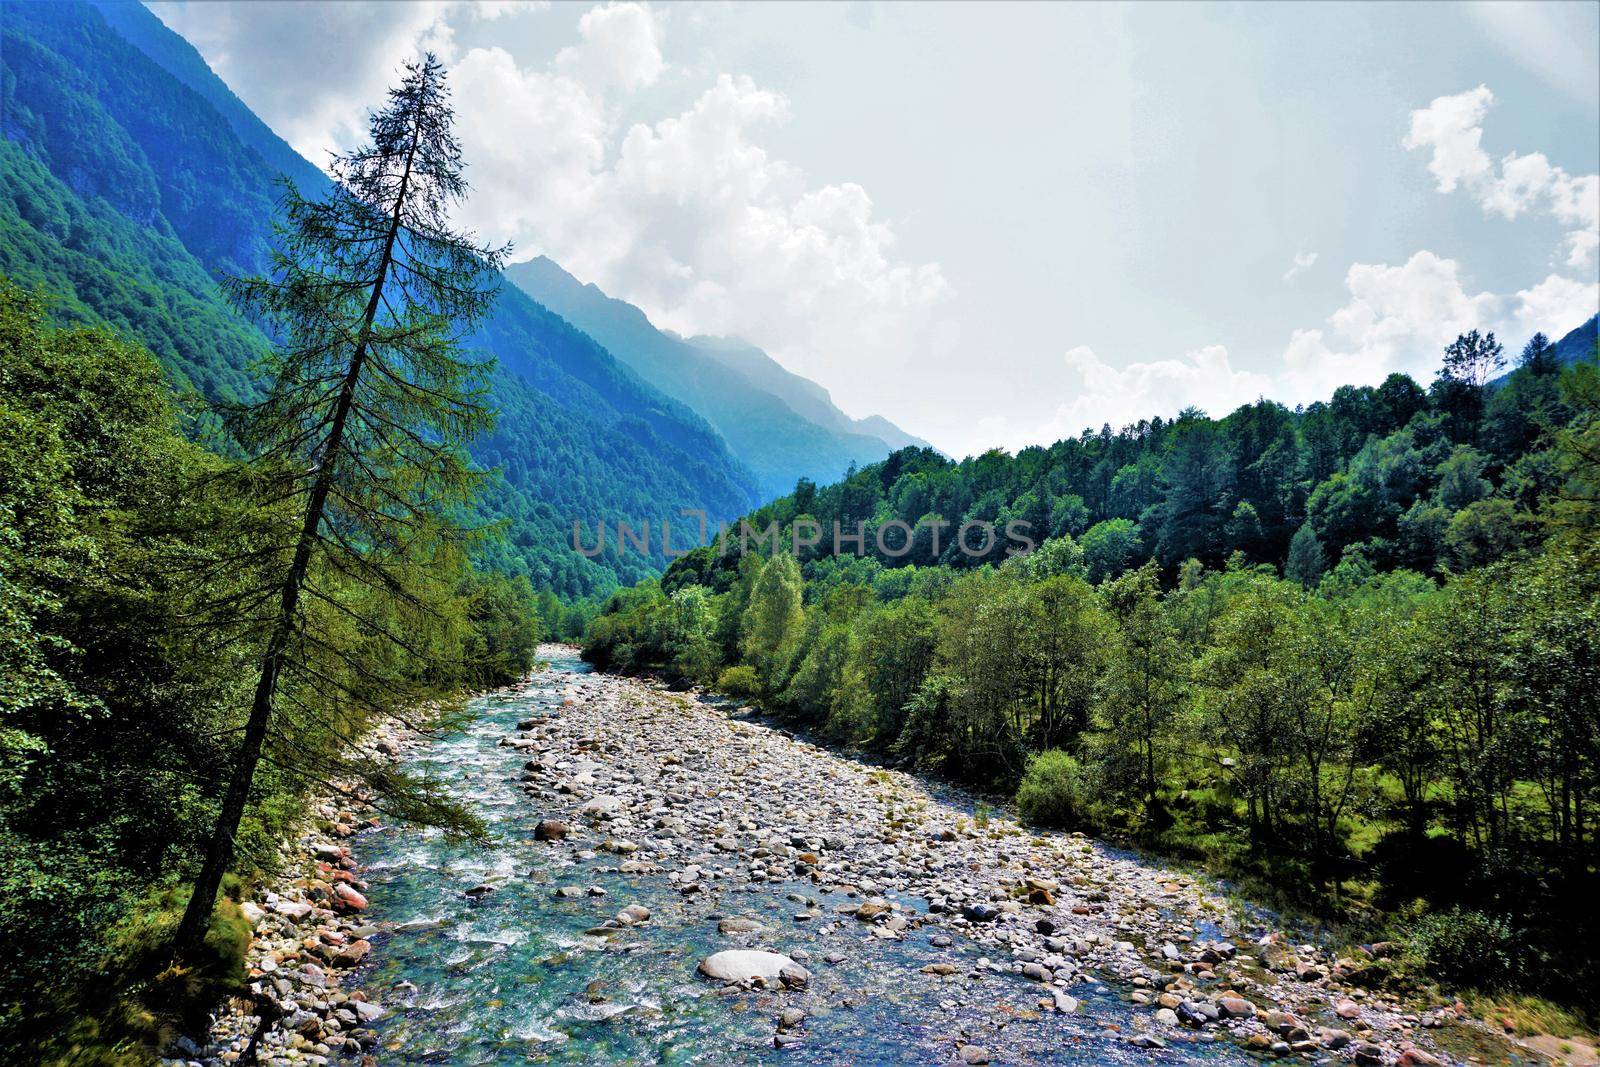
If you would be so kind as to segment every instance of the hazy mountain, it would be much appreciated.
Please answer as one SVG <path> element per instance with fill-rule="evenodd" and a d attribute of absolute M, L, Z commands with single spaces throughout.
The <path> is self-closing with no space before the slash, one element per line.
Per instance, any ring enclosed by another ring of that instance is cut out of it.
<path fill-rule="evenodd" d="M 831 405 L 825 390 L 784 370 L 759 350 L 740 345 L 741 352 L 731 355 L 720 348 L 720 342 L 689 341 L 669 331 L 656 328 L 640 308 L 609 296 L 593 284 L 583 284 L 545 256 L 507 268 L 507 276 L 536 300 L 569 320 L 626 363 L 650 384 L 681 401 L 710 421 L 736 456 L 755 472 L 764 497 L 775 497 L 791 490 L 800 476 L 820 482 L 837 480 L 852 464 L 859 466 L 885 458 L 893 443 L 850 420 Z M 892 437 L 906 437 L 889 425 Z M 741 350 L 748 349 L 760 358 L 752 358 Z"/>
<path fill-rule="evenodd" d="M 882 416 L 852 419 L 834 405 L 827 390 L 813 381 L 786 369 L 763 350 L 741 339 L 697 335 L 687 339 L 689 344 L 741 374 L 757 387 L 777 396 L 801 416 L 826 428 L 849 434 L 862 434 L 880 439 L 891 451 L 906 447 L 931 448 L 931 443 L 907 433 Z"/>
<path fill-rule="evenodd" d="M 1568 366 L 1586 358 L 1592 358 L 1596 353 L 1597 330 L 1600 326 L 1600 315 L 1595 315 L 1554 343 L 1554 357 L 1559 365 Z M 1492 389 L 1497 389 L 1505 385 L 1518 369 L 1515 364 L 1516 352 L 1508 352 L 1512 366 L 1486 384 Z"/>

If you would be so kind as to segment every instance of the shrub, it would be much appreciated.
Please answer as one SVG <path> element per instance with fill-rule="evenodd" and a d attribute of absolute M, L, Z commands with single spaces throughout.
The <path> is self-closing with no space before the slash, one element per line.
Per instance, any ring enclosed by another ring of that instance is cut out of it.
<path fill-rule="evenodd" d="M 723 670 L 718 677 L 716 687 L 722 694 L 741 699 L 751 699 L 761 694 L 761 687 L 758 675 L 753 667 L 746 665 L 739 665 Z"/>
<path fill-rule="evenodd" d="M 1503 918 L 1468 909 L 1454 908 L 1449 911 L 1425 916 L 1413 928 L 1412 943 L 1430 974 L 1446 984 L 1486 988 L 1501 987 L 1516 978 L 1521 970 L 1521 943 L 1510 924 Z"/>
<path fill-rule="evenodd" d="M 1029 760 L 1015 799 L 1020 813 L 1029 823 L 1064 828 L 1078 828 L 1088 824 L 1092 790 L 1087 774 L 1076 758 L 1064 751 L 1052 749 L 1040 753 Z"/>

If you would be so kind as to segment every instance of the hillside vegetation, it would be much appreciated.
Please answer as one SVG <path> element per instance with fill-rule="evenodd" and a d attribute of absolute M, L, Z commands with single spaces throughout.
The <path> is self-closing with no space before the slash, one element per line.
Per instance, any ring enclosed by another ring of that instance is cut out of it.
<path fill-rule="evenodd" d="M 1565 371 L 1542 335 L 1527 343 L 1515 373 L 1497 390 L 1486 385 L 1503 358 L 1491 334 L 1456 341 L 1429 389 L 1397 374 L 1376 388 L 1348 387 L 1300 412 L 1263 400 L 1215 420 L 1196 412 L 955 464 L 927 451 L 904 450 L 825 489 L 809 484 L 749 516 L 749 535 L 777 524 L 783 551 L 741 552 L 739 533 L 675 562 L 661 580 L 616 593 L 589 627 L 585 656 L 606 668 L 658 671 L 752 700 L 836 738 L 1008 795 L 1035 822 L 1118 835 L 1204 862 L 1285 903 L 1349 923 L 1349 937 L 1406 939 L 1411 958 L 1374 965 L 1372 982 L 1404 982 L 1423 974 L 1456 986 L 1540 991 L 1580 1007 L 1596 1003 L 1597 812 L 1600 803 L 1600 373 L 1592 358 Z M 1033 551 L 1001 532 L 984 552 L 983 523 L 1040 541 Z"/>
<path fill-rule="evenodd" d="M 327 179 L 251 116 L 184 41 L 140 5 L 8 4 L 0 12 L 0 116 L 0 272 L 43 294 L 53 322 L 110 326 L 153 352 L 175 385 L 207 401 L 246 401 L 256 387 L 250 368 L 267 350 L 267 338 L 221 296 L 218 280 L 266 269 L 268 241 L 288 176 L 306 196 L 326 187 Z M 502 413 L 495 432 L 476 443 L 474 458 L 497 472 L 481 501 L 482 518 L 506 523 L 510 536 L 483 561 L 566 599 L 596 593 L 658 573 L 667 561 L 659 546 L 646 558 L 609 549 L 592 560 L 571 550 L 573 519 L 676 516 L 680 508 L 704 508 L 714 517 L 732 517 L 758 502 L 756 479 L 701 416 L 652 388 L 594 340 L 510 285 L 502 285 L 495 307 L 467 344 L 498 361 L 490 386 L 493 405 Z"/>

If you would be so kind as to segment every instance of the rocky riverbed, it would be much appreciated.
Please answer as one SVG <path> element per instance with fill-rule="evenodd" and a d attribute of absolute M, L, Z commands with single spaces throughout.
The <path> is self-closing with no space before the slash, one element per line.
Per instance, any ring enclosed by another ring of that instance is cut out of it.
<path fill-rule="evenodd" d="M 473 727 L 418 748 L 408 761 L 474 803 L 495 825 L 499 843 L 488 851 L 452 843 L 433 831 L 382 827 L 355 837 L 360 867 L 337 840 L 304 841 L 317 867 L 264 907 L 254 962 L 258 990 L 275 1005 L 262 1044 L 273 1062 L 372 1057 L 377 1062 L 761 1062 L 774 1058 L 823 1063 L 1245 1062 L 1256 1056 L 1421 1066 L 1450 1060 L 1433 1038 L 1458 1023 L 1451 1008 L 1418 1011 L 1361 989 L 1354 979 L 1369 957 L 1340 958 L 1285 938 L 1262 915 L 1242 914 L 1210 885 L 1072 834 L 1039 833 L 910 774 L 872 768 L 795 737 L 734 704 L 586 671 L 569 648 L 547 646 L 551 667 L 520 687 L 483 698 Z M 213 1056 L 240 1052 L 245 1025 L 219 1033 Z M 358 812 L 332 821 L 353 831 Z"/>
<path fill-rule="evenodd" d="M 180 1037 L 175 1050 L 180 1062 L 217 1064 L 326 1062 L 336 1056 L 361 1057 L 376 1046 L 377 1036 L 370 1026 L 388 1013 L 375 996 L 347 979 L 387 929 L 364 916 L 369 906 L 350 839 L 381 824 L 357 783 L 342 783 L 337 791 L 329 791 L 311 801 L 304 833 L 280 847 L 279 876 L 255 897 L 239 904 L 254 931 L 246 956 L 247 996 L 235 997 L 215 1020 L 206 1044 Z M 361 742 L 362 755 L 377 760 L 401 760 L 422 741 L 416 733 L 398 721 L 382 725 Z"/>

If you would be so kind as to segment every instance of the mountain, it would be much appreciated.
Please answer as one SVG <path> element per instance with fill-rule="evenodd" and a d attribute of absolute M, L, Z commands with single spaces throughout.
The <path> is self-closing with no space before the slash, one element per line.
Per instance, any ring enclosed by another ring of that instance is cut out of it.
<path fill-rule="evenodd" d="M 784 370 L 764 353 L 740 343 L 738 355 L 729 356 L 717 347 L 720 342 L 696 343 L 654 326 L 642 310 L 578 280 L 553 261 L 543 256 L 507 267 L 507 277 L 534 298 L 594 338 L 656 388 L 694 409 L 716 428 L 736 456 L 754 471 L 764 499 L 788 493 L 802 476 L 820 482 L 834 481 L 851 468 L 883 459 L 895 447 L 884 437 L 867 431 L 836 410 L 820 387 Z M 897 439 L 906 436 L 882 419 Z"/>
<path fill-rule="evenodd" d="M 179 81 L 204 98 L 230 125 L 238 139 L 257 153 L 271 170 L 291 178 L 306 193 L 330 181 L 316 166 L 302 157 L 246 106 L 208 66 L 198 51 L 185 39 L 171 30 L 141 3 L 128 0 L 88 0 L 113 30 Z"/>
<path fill-rule="evenodd" d="M 905 447 L 932 448 L 931 443 L 907 433 L 881 415 L 854 420 L 835 406 L 828 391 L 818 384 L 785 368 L 763 350 L 740 339 L 697 335 L 687 339 L 687 343 L 746 378 L 756 387 L 775 395 L 801 416 L 821 426 L 841 433 L 870 436 L 883 442 L 891 452 Z"/>
<path fill-rule="evenodd" d="M 105 324 L 142 342 L 160 359 L 176 386 L 215 399 L 246 399 L 256 389 L 249 365 L 266 350 L 267 340 L 222 297 L 216 278 L 263 269 L 283 172 L 303 186 L 326 180 L 245 108 L 187 44 L 138 3 L 0 4 L 0 273 L 45 293 L 59 321 Z M 485 550 L 488 563 L 568 597 L 639 580 L 665 564 L 659 543 L 649 558 L 614 551 L 591 561 L 570 548 L 572 521 L 673 519 L 681 508 L 704 508 L 713 520 L 741 514 L 759 500 L 756 480 L 703 417 L 649 385 L 592 339 L 509 284 L 503 284 L 496 305 L 470 344 L 497 359 L 490 398 L 500 411 L 499 426 L 473 449 L 479 462 L 499 469 L 484 495 L 483 513 L 509 522 L 507 539 Z"/>
<path fill-rule="evenodd" d="M 1555 346 L 1555 355 L 1558 362 L 1565 367 L 1587 358 L 1595 358 L 1597 342 L 1600 339 L 1600 314 L 1597 314 L 1580 326 L 1566 334 Z"/>
<path fill-rule="evenodd" d="M 1600 315 L 1596 315 L 1569 332 L 1553 345 L 1553 356 L 1557 364 L 1563 367 L 1571 365 L 1583 359 L 1595 357 L 1597 341 L 1597 330 L 1600 326 Z M 1506 386 L 1521 368 L 1515 365 L 1487 382 L 1489 390 L 1498 390 Z"/>

